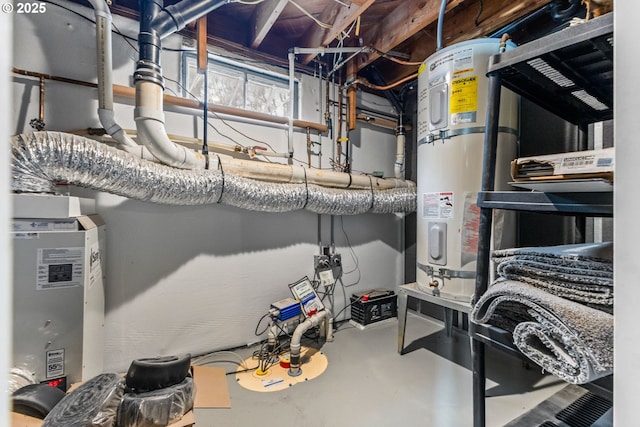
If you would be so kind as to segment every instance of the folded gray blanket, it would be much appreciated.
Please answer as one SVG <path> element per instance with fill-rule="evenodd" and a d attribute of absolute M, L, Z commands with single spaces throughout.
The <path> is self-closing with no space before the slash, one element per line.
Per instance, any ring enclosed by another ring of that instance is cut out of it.
<path fill-rule="evenodd" d="M 502 327 L 512 332 L 515 344 L 522 353 L 549 372 L 570 383 L 580 384 L 589 382 L 612 373 L 613 369 L 613 315 L 557 296 L 523 282 L 503 280 L 493 284 L 474 306 L 471 313 L 471 320 L 476 323 L 486 323 Z"/>
<path fill-rule="evenodd" d="M 508 249 L 494 251 L 493 259 L 496 264 L 499 276 L 512 280 L 522 281 L 543 289 L 550 293 L 607 311 L 611 311 L 613 304 L 613 244 L 610 242 L 600 243 Z"/>

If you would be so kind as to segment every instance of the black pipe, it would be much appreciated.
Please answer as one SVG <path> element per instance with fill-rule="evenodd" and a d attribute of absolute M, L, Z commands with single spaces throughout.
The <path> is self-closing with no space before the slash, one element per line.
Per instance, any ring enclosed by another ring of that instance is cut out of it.
<path fill-rule="evenodd" d="M 134 76 L 135 82 L 142 81 L 149 81 L 163 86 L 163 79 L 160 66 L 160 59 L 161 41 L 159 35 L 152 25 L 155 18 L 162 10 L 163 4 L 163 0 L 139 0 L 140 18 L 139 34 L 138 38 L 139 54 L 139 58 Z"/>
<path fill-rule="evenodd" d="M 217 2 L 213 2 L 209 0 L 183 0 L 180 2 L 169 6 L 164 9 L 154 17 L 152 24 L 160 38 L 164 38 L 184 28 L 189 23 L 201 17 L 226 4 L 231 2 L 231 0 L 222 0 Z"/>
<path fill-rule="evenodd" d="M 230 2 L 230 0 L 224 0 L 216 2 L 205 0 L 184 0 L 176 4 L 163 8 L 163 0 L 139 0 L 140 18 L 140 29 L 138 38 L 139 52 L 139 59 L 134 77 L 134 81 L 150 81 L 163 86 L 163 79 L 160 66 L 161 39 L 185 27 L 187 23 L 191 22 L 201 17 L 223 5 Z"/>
<path fill-rule="evenodd" d="M 160 65 L 160 38 L 152 23 L 155 17 L 161 12 L 163 5 L 163 0 L 139 0 L 140 18 L 140 28 L 138 40 L 139 50 L 139 60 L 146 61 Z"/>

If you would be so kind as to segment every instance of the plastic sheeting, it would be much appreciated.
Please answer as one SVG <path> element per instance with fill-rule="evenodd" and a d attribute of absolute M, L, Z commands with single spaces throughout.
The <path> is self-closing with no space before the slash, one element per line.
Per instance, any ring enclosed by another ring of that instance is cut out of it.
<path fill-rule="evenodd" d="M 221 170 L 182 170 L 141 159 L 131 154 L 81 136 L 55 132 L 37 132 L 15 136 L 12 140 L 12 191 L 17 192 L 53 193 L 57 182 L 65 182 L 138 200 L 170 205 L 197 205 L 221 203 L 249 210 L 268 212 L 285 212 L 304 209 L 317 213 L 336 215 L 352 215 L 370 212 L 376 213 L 413 212 L 416 208 L 416 189 L 411 187 L 386 190 L 367 189 L 361 190 L 328 188 L 316 185 L 262 182 L 228 174 Z"/>
<path fill-rule="evenodd" d="M 117 411 L 124 394 L 124 378 L 114 373 L 105 373 L 92 378 L 65 396 L 49 413 L 44 420 L 43 427 L 84 427 L 88 426 L 97 427 L 113 427 L 116 422 Z"/>
<path fill-rule="evenodd" d="M 151 427 L 166 426 L 182 418 L 184 414 L 193 408 L 196 390 L 194 381 L 191 377 L 187 377 L 179 384 L 143 393 L 126 393 L 118 409 L 118 427 Z"/>

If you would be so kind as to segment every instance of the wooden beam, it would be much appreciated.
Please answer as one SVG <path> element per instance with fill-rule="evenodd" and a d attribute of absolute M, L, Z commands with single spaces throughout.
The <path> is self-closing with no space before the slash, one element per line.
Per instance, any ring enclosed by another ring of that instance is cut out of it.
<path fill-rule="evenodd" d="M 344 7 L 341 9 L 333 23 L 332 28 L 326 31 L 325 37 L 322 41 L 322 46 L 328 45 L 335 39 L 345 30 L 375 2 L 375 0 L 366 0 L 358 6 L 353 2 L 348 8 Z"/>
<path fill-rule="evenodd" d="M 551 0 L 523 0 L 515 2 L 512 0 L 485 0 L 482 13 L 478 19 L 478 26 L 476 26 L 474 21 L 477 14 L 477 8 L 469 7 L 454 12 L 451 17 L 445 18 L 443 33 L 443 37 L 445 46 L 462 41 L 484 36 L 494 32 L 514 21 L 542 7 L 551 2 Z"/>
<path fill-rule="evenodd" d="M 483 0 L 483 10 L 478 19 L 478 26 L 474 25 L 478 10 L 478 6 L 471 2 L 468 7 L 458 7 L 445 16 L 443 31 L 443 43 L 445 47 L 459 42 L 489 35 L 504 27 L 510 23 L 548 4 L 552 0 L 527 0 L 516 2 L 509 0 Z M 411 45 L 403 47 L 412 52 L 411 61 L 422 61 L 436 52 L 436 22 L 423 30 L 423 36 L 412 41 Z M 407 76 L 415 71 L 416 67 L 403 67 L 391 62 L 388 67 L 380 68 L 389 82 L 396 81 Z"/>
<path fill-rule="evenodd" d="M 310 47 L 314 48 L 322 46 L 322 42 L 327 31 L 328 30 L 320 27 L 320 26 L 313 24 L 305 32 L 296 44 L 300 47 Z M 334 22 L 342 6 L 335 2 L 331 1 L 325 8 L 320 15 L 318 19 L 324 23 L 330 23 Z M 317 55 L 309 54 L 310 55 L 305 55 L 300 58 L 300 62 L 306 65 Z"/>
<path fill-rule="evenodd" d="M 345 7 L 334 1 L 326 7 L 321 14 L 319 21 L 332 24 L 332 29 L 323 29 L 316 25 L 308 29 L 297 44 L 301 47 L 316 47 L 327 46 L 355 20 L 365 12 L 376 0 L 362 0 L 352 2 L 349 7 Z M 307 65 L 316 55 L 309 54 L 302 57 L 300 62 Z"/>
<path fill-rule="evenodd" d="M 288 3 L 288 0 L 265 0 L 265 1 L 257 5 L 251 19 L 251 48 L 256 49 L 262 42 Z"/>
<path fill-rule="evenodd" d="M 440 6 L 440 1 L 434 0 L 429 1 L 419 1 L 405 2 L 402 7 L 395 8 L 386 18 L 367 33 L 361 35 L 365 46 L 372 47 L 382 52 L 388 52 L 430 24 L 436 21 L 438 17 Z M 368 65 L 376 59 L 380 57 L 380 54 L 373 52 L 358 56 L 358 69 L 361 69 Z M 449 0 L 445 10 L 450 11 L 464 1 L 462 0 Z"/>

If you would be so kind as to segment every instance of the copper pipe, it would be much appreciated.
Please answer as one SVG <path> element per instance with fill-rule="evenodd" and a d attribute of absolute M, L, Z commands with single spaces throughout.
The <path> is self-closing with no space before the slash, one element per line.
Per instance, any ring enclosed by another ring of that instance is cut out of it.
<path fill-rule="evenodd" d="M 66 83 L 78 85 L 88 87 L 97 88 L 97 84 L 89 82 L 78 80 L 57 76 L 36 72 L 19 69 L 13 67 L 11 71 L 15 74 L 39 78 L 43 78 L 47 80 L 58 81 Z"/>
<path fill-rule="evenodd" d="M 347 109 L 348 113 L 348 129 L 351 131 L 356 128 L 356 103 L 357 93 L 356 88 L 353 84 L 347 89 L 348 105 Z M 350 61 L 347 65 L 347 81 L 355 79 L 357 74 L 355 61 Z"/>
<path fill-rule="evenodd" d="M 381 86 L 373 84 L 363 79 L 357 79 L 351 84 L 354 86 L 357 84 L 361 84 L 369 88 L 382 91 L 391 89 L 399 85 L 414 79 L 418 77 L 418 72 L 414 73 L 401 79 L 393 83 L 389 84 L 385 86 Z"/>
<path fill-rule="evenodd" d="M 39 81 L 39 87 L 40 91 L 39 98 L 39 121 L 44 124 L 44 113 L 45 91 L 45 78 L 42 76 L 40 76 Z"/>
<path fill-rule="evenodd" d="M 203 16 L 197 20 L 197 64 L 198 72 L 203 73 L 207 73 L 208 63 L 207 40 L 206 36 L 207 34 L 207 17 Z"/>
<path fill-rule="evenodd" d="M 398 126 L 397 122 L 389 120 L 360 113 L 361 114 L 357 114 L 357 120 L 374 125 L 391 129 L 396 129 Z"/>
<path fill-rule="evenodd" d="M 231 107 L 209 104 L 208 110 L 212 112 L 262 121 L 280 124 L 288 124 L 288 118 L 249 111 Z M 18 69 L 14 67 L 12 71 L 16 74 L 56 81 L 88 87 L 97 88 L 97 84 L 88 82 L 35 72 Z M 165 103 L 172 105 L 193 109 L 201 110 L 201 103 L 194 101 L 178 97 L 165 94 L 163 97 Z M 323 133 L 327 132 L 328 126 L 322 124 L 300 120 L 293 120 L 293 126 L 299 128 L 310 128 Z M 113 91 L 115 96 L 130 98 L 135 98 L 135 89 L 130 87 L 114 84 Z"/>

